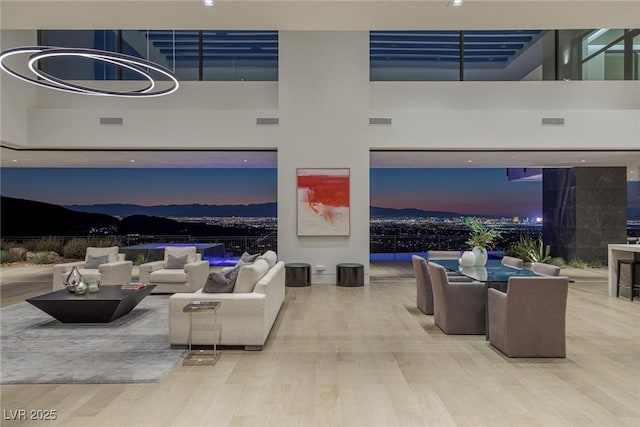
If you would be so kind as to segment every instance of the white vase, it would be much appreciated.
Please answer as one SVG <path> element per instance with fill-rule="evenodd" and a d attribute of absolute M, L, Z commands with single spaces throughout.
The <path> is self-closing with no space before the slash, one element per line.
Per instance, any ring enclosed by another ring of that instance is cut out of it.
<path fill-rule="evenodd" d="M 475 254 L 471 251 L 464 251 L 461 258 L 459 260 L 459 264 L 463 267 L 471 267 L 475 265 L 476 261 Z"/>
<path fill-rule="evenodd" d="M 486 249 L 481 247 L 475 246 L 472 251 L 475 257 L 475 266 L 485 266 L 487 262 L 488 258 L 488 253 Z"/>

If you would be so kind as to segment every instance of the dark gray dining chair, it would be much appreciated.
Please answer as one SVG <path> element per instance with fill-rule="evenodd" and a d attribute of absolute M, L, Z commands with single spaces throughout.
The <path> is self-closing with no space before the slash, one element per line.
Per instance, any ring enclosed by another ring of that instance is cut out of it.
<path fill-rule="evenodd" d="M 517 258 L 509 256 L 504 256 L 502 259 L 502 265 L 503 265 L 515 268 L 522 269 L 524 264 L 522 259 Z"/>
<path fill-rule="evenodd" d="M 434 316 L 434 323 L 446 334 L 485 334 L 485 289 L 484 284 L 477 282 L 451 282 L 446 274 L 446 270 L 438 264 L 429 262 L 428 266 L 433 292 Z"/>
<path fill-rule="evenodd" d="M 556 276 L 556 277 L 560 275 L 560 267 L 555 266 L 550 264 L 534 262 L 531 266 L 531 270 L 535 273 L 540 274 L 546 276 Z"/>
<path fill-rule="evenodd" d="M 492 288 L 488 289 L 489 340 L 493 346 L 509 357 L 566 357 L 565 318 L 569 279 L 565 277 L 509 277 L 507 293 Z"/>

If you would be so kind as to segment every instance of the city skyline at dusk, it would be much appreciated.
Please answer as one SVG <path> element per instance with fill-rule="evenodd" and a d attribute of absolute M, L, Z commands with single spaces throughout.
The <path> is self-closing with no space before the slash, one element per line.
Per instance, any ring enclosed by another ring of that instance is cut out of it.
<path fill-rule="evenodd" d="M 277 169 L 215 169 L 193 168 L 189 169 L 147 168 L 2 168 L 1 173 L 1 188 L 3 196 L 39 201 L 58 205 L 133 204 L 145 206 L 179 204 L 241 205 L 277 202 Z M 508 181 L 505 168 L 465 169 L 370 169 L 370 206 L 390 208 L 413 208 L 430 211 L 445 211 L 473 215 L 484 215 L 537 217 L 542 215 L 542 181 Z M 628 183 L 628 207 L 640 209 L 640 181 Z M 353 192 L 358 191 L 351 183 Z"/>

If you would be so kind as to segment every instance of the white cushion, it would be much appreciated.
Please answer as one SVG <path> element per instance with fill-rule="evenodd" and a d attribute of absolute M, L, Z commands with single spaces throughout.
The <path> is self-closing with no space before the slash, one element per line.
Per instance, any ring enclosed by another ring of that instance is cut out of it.
<path fill-rule="evenodd" d="M 276 264 L 277 260 L 277 255 L 274 251 L 268 250 L 263 254 L 256 259 L 263 259 L 267 261 L 269 268 L 271 268 Z"/>
<path fill-rule="evenodd" d="M 257 259 L 254 263 L 241 267 L 237 277 L 233 293 L 248 293 L 253 292 L 256 283 L 269 271 L 269 265 L 265 259 Z"/>
<path fill-rule="evenodd" d="M 181 269 L 162 269 L 154 271 L 150 274 L 150 283 L 187 283 L 187 275 L 185 271 Z"/>
<path fill-rule="evenodd" d="M 168 260 L 168 256 L 171 255 L 177 258 L 182 256 L 187 255 L 187 263 L 191 263 L 197 261 L 196 250 L 196 246 L 187 246 L 181 247 L 167 246 L 165 249 L 164 258 L 165 264 Z"/>
<path fill-rule="evenodd" d="M 88 247 L 86 251 L 85 262 L 89 259 L 89 256 L 96 257 L 107 255 L 109 264 L 118 260 L 118 256 L 119 246 L 113 246 L 111 247 Z"/>

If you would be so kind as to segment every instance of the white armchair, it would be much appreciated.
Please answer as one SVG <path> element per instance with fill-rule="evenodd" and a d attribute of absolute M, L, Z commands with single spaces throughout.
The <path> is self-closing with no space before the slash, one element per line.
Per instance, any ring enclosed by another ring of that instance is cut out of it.
<path fill-rule="evenodd" d="M 84 261 L 73 262 L 54 265 L 53 270 L 53 291 L 63 289 L 66 278 L 72 269 L 76 267 L 85 281 L 96 279 L 101 281 L 103 285 L 120 285 L 131 282 L 133 263 L 130 261 L 125 261 L 125 254 L 118 253 L 119 249 L 117 246 L 103 248 L 99 247 L 88 247 L 86 253 Z"/>
<path fill-rule="evenodd" d="M 161 293 L 194 292 L 199 289 L 203 288 L 207 280 L 209 272 L 209 262 L 201 259 L 201 254 L 196 252 L 196 246 L 177 247 L 165 247 L 164 260 L 141 264 L 139 276 L 141 282 L 158 285 L 154 288 L 153 293 Z"/>

